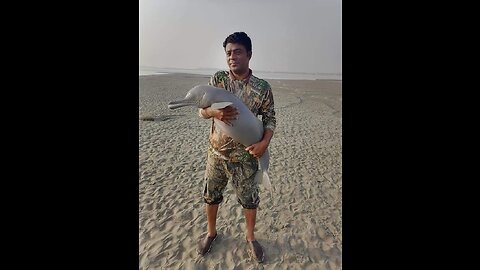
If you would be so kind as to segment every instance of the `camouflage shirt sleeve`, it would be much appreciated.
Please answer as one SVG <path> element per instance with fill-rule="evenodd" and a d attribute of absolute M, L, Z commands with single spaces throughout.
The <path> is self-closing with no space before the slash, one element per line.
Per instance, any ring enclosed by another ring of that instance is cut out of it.
<path fill-rule="evenodd" d="M 267 90 L 267 91 L 260 109 L 260 113 L 262 116 L 262 120 L 264 128 L 267 128 L 273 130 L 271 131 L 275 131 L 276 125 L 276 119 L 274 107 L 274 102 L 272 90 L 269 84 Z"/>
<path fill-rule="evenodd" d="M 210 79 L 208 83 L 208 85 L 221 88 L 224 88 L 224 80 L 226 75 L 225 72 L 221 71 L 219 71 L 214 74 L 214 75 L 210 77 Z"/>

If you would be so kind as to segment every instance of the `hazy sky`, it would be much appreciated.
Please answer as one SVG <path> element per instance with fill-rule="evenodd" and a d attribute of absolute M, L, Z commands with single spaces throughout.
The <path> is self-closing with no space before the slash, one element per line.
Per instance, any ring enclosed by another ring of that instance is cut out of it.
<path fill-rule="evenodd" d="M 246 32 L 252 40 L 252 58 L 249 65 L 251 69 L 261 71 L 325 73 L 342 73 L 342 0 L 304 0 L 300 1 L 276 0 L 140 0 L 140 53 L 140 65 L 164 68 L 204 68 L 227 69 L 224 50 L 222 44 L 226 37 L 233 32 L 240 31 Z"/>

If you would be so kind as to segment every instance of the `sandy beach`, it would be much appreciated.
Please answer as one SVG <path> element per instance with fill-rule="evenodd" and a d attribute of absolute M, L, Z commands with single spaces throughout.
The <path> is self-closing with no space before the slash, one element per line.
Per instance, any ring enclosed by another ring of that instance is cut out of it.
<path fill-rule="evenodd" d="M 218 237 L 209 253 L 204 258 L 196 253 L 197 242 L 206 232 L 206 215 L 202 196 L 209 128 L 212 121 L 201 119 L 197 114 L 197 109 L 190 106 L 169 111 L 167 103 L 172 100 L 184 97 L 186 92 L 195 85 L 208 83 L 209 75 L 171 74 L 139 76 L 139 269 L 342 269 L 342 82 L 333 80 L 288 80 L 266 79 L 271 85 L 273 90 L 277 120 L 277 127 L 269 148 L 270 154 L 270 165 L 269 174 L 274 190 L 274 197 L 261 185 L 261 201 L 258 209 L 255 236 L 264 248 L 266 262 L 258 264 L 248 256 L 245 238 L 245 220 L 242 209 L 229 183 L 224 194 L 224 201 L 219 208 L 217 222 Z"/>

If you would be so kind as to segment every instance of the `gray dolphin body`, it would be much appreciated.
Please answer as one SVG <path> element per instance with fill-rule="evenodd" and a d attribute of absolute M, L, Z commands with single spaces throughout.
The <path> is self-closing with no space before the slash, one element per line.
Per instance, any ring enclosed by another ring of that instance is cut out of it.
<path fill-rule="evenodd" d="M 187 106 L 194 106 L 200 108 L 211 107 L 217 109 L 225 108 L 230 105 L 236 108 L 239 114 L 236 119 L 231 121 L 232 126 L 226 124 L 222 121 L 214 118 L 215 125 L 219 128 L 221 132 L 229 136 L 235 141 L 247 146 L 251 145 L 258 142 L 262 139 L 264 131 L 263 124 L 237 96 L 230 92 L 224 89 L 206 85 L 198 85 L 188 91 L 184 99 L 170 102 L 167 108 L 172 109 Z M 272 192 L 271 185 L 267 172 L 269 167 L 269 153 L 267 149 L 263 155 L 258 159 L 259 163 L 259 170 L 255 177 L 256 181 L 263 184 Z"/>

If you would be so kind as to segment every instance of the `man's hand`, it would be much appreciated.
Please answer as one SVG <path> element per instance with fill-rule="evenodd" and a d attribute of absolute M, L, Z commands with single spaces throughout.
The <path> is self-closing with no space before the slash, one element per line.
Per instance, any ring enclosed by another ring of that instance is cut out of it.
<path fill-rule="evenodd" d="M 209 118 L 213 117 L 217 119 L 222 121 L 228 125 L 229 125 L 233 126 L 231 122 L 233 120 L 237 119 L 237 115 L 239 114 L 236 108 L 232 106 L 227 106 L 227 107 L 220 109 L 213 109 L 210 107 L 205 108 L 201 110 L 201 114 L 204 116 L 208 116 L 205 118 Z"/>
<path fill-rule="evenodd" d="M 270 141 L 273 135 L 273 130 L 266 128 L 264 131 L 263 138 L 258 142 L 249 146 L 244 149 L 247 151 L 256 158 L 258 158 L 262 157 L 268 147 L 270 143 Z"/>
<path fill-rule="evenodd" d="M 269 143 L 267 141 L 263 140 L 259 142 L 251 145 L 244 149 L 247 151 L 256 158 L 260 158 L 265 152 L 268 147 Z"/>

